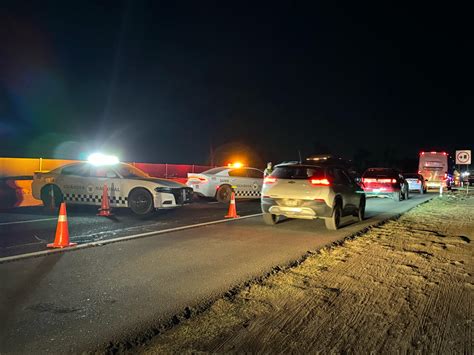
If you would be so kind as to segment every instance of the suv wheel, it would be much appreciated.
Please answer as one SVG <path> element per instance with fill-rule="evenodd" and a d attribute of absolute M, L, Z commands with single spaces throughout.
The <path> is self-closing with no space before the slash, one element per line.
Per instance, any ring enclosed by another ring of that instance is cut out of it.
<path fill-rule="evenodd" d="M 267 213 L 263 213 L 263 219 L 265 223 L 265 224 L 270 225 L 274 225 L 278 223 L 279 221 L 279 216 L 275 215 L 276 214 Z"/>
<path fill-rule="evenodd" d="M 366 202 L 365 198 L 362 197 L 360 200 L 358 211 L 358 212 L 357 216 L 359 221 L 363 221 L 365 217 L 365 212 Z"/>
<path fill-rule="evenodd" d="M 331 217 L 325 219 L 325 225 L 328 230 L 337 230 L 339 227 L 342 214 L 342 210 L 340 204 L 341 203 L 336 203 L 336 204 L 333 209 Z"/>

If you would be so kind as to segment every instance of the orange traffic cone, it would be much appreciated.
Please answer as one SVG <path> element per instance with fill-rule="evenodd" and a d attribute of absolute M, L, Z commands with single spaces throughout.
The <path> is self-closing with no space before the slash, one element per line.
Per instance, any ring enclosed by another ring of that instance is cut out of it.
<path fill-rule="evenodd" d="M 113 215 L 111 212 L 109 204 L 108 192 L 108 188 L 106 184 L 104 184 L 102 200 L 101 204 L 101 208 L 99 210 L 98 216 L 103 216 L 108 217 Z"/>
<path fill-rule="evenodd" d="M 77 243 L 70 243 L 69 240 L 68 224 L 67 219 L 66 208 L 66 204 L 62 201 L 60 208 L 57 226 L 55 238 L 54 243 L 48 244 L 47 247 L 50 248 L 62 248 L 69 247 L 77 245 Z"/>
<path fill-rule="evenodd" d="M 234 190 L 233 192 L 232 190 L 231 197 L 228 213 L 225 217 L 226 218 L 238 218 L 241 216 L 237 215 L 236 209 L 235 194 Z"/>

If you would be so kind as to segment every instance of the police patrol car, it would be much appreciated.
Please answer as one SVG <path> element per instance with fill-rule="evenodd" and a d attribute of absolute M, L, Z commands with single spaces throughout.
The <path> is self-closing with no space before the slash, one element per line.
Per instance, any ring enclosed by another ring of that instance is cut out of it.
<path fill-rule="evenodd" d="M 233 185 L 234 187 L 236 198 L 245 199 L 256 199 L 260 198 L 260 194 L 263 182 L 263 171 L 255 168 L 245 167 L 238 165 L 224 167 L 219 167 L 211 169 L 199 174 L 188 173 L 188 178 L 187 185 L 193 189 L 198 196 L 215 198 L 220 202 L 229 202 L 231 195 Z"/>
<path fill-rule="evenodd" d="M 135 214 L 144 215 L 149 213 L 156 209 L 165 209 L 174 208 L 182 205 L 191 202 L 193 193 L 192 189 L 183 184 L 169 180 L 151 177 L 142 171 L 128 164 L 118 162 L 106 165 L 97 165 L 87 162 L 81 162 L 63 166 L 46 173 L 35 172 L 32 184 L 32 193 L 35 198 L 43 201 L 45 206 L 51 205 L 53 199 L 56 206 L 63 200 L 70 204 L 101 205 L 104 185 L 108 187 L 110 207 L 129 207 Z"/>

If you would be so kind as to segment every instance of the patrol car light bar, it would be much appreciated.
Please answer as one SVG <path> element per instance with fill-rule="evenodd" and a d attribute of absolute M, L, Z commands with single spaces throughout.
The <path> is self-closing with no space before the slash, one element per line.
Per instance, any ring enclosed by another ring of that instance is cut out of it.
<path fill-rule="evenodd" d="M 243 163 L 239 162 L 233 162 L 235 163 L 230 163 L 229 162 L 228 167 L 234 168 L 237 168 L 238 169 L 243 167 Z"/>
<path fill-rule="evenodd" d="M 93 165 L 113 165 L 119 163 L 119 159 L 115 156 L 102 154 L 103 153 L 94 153 L 88 156 L 88 162 L 92 164 Z"/>

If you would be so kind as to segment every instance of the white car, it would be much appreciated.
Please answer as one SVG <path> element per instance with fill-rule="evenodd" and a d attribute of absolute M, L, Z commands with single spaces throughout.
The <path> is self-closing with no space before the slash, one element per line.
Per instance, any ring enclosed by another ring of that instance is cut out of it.
<path fill-rule="evenodd" d="M 85 163 L 75 163 L 63 166 L 46 173 L 35 172 L 32 184 L 32 193 L 34 198 L 42 200 L 45 206 L 51 205 L 53 198 L 56 206 L 62 201 L 66 201 L 68 204 L 101 205 L 104 186 L 107 184 L 110 207 L 128 207 L 135 213 L 141 215 L 147 214 L 156 209 L 165 209 L 174 208 L 182 205 L 191 202 L 193 193 L 192 189 L 181 183 L 169 180 L 151 177 L 142 171 L 128 164 L 122 163 L 99 166 L 83 162 Z"/>
<path fill-rule="evenodd" d="M 188 177 L 187 186 L 191 187 L 198 196 L 205 197 L 214 198 L 221 202 L 228 202 L 230 199 L 233 186 L 236 198 L 247 199 L 256 199 L 260 198 L 263 181 L 263 171 L 255 168 L 245 167 L 233 168 L 235 167 L 217 167 L 198 174 L 192 173 L 188 173 Z"/>

